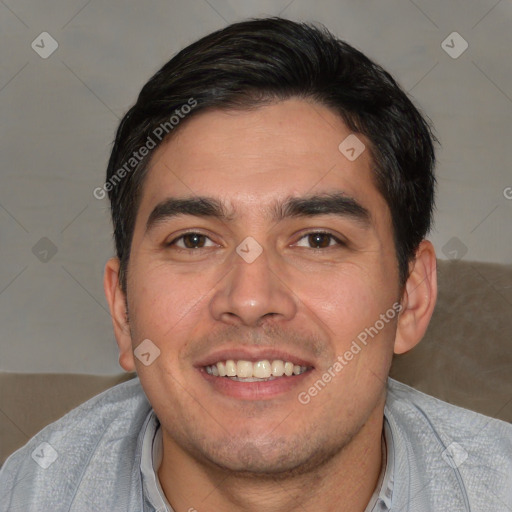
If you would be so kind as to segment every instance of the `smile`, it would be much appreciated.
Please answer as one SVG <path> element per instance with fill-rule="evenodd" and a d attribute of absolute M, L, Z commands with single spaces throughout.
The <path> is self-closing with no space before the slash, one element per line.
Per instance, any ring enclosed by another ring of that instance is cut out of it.
<path fill-rule="evenodd" d="M 230 359 L 205 366 L 206 373 L 215 377 L 226 377 L 236 381 L 255 382 L 265 380 L 272 380 L 282 377 L 290 377 L 302 374 L 309 370 L 311 367 L 297 365 L 292 362 L 276 359 L 271 361 L 266 359 L 253 362 L 246 360 L 237 360 Z"/>

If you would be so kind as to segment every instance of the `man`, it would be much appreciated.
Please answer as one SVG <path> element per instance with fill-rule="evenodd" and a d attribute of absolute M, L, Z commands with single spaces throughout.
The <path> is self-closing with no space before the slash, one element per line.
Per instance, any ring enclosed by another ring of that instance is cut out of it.
<path fill-rule="evenodd" d="M 106 264 L 104 282 L 123 368 L 139 377 L 101 394 L 42 431 L 7 461 L 0 475 L 0 510 L 105 511 L 342 511 L 502 511 L 512 507 L 512 427 L 506 423 L 449 405 L 387 378 L 393 353 L 410 351 L 424 336 L 437 298 L 435 249 L 425 238 L 430 227 L 434 200 L 434 138 L 425 120 L 388 73 L 347 44 L 312 26 L 276 18 L 237 23 L 203 38 L 176 55 L 146 85 L 118 128 L 104 186 L 94 194 L 110 193 L 117 255 Z M 35 464 L 37 455 L 48 458 L 45 464 Z"/>

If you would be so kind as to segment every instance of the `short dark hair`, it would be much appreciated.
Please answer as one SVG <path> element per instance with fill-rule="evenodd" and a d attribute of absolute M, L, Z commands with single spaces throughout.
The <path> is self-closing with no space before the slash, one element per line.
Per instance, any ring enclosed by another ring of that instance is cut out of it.
<path fill-rule="evenodd" d="M 434 171 L 435 160 L 434 145 L 437 141 L 429 124 L 389 73 L 358 50 L 334 36 L 326 28 L 279 18 L 264 18 L 235 23 L 202 38 L 179 52 L 144 85 L 135 104 L 124 116 L 117 131 L 107 170 L 107 180 L 117 255 L 120 261 L 120 281 L 122 289 L 126 292 L 126 273 L 137 212 L 148 164 L 156 148 L 192 117 L 205 109 L 250 109 L 291 98 L 303 98 L 323 104 L 339 115 L 351 131 L 364 135 L 369 140 L 375 184 L 389 206 L 401 287 L 405 284 L 409 273 L 409 265 L 419 245 L 430 229 L 433 215 L 435 182 Z M 139 149 L 152 147 L 145 156 L 141 158 Z"/>

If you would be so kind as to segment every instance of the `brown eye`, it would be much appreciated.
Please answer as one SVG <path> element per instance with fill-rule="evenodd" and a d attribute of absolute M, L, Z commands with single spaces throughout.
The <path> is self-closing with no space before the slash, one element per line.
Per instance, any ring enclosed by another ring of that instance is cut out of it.
<path fill-rule="evenodd" d="M 331 236 L 325 233 L 316 233 L 308 235 L 308 241 L 309 243 L 317 248 L 324 248 L 329 246 L 330 244 Z"/>
<path fill-rule="evenodd" d="M 343 242 L 333 235 L 329 233 L 325 232 L 312 232 L 303 236 L 299 241 L 306 240 L 306 245 L 298 244 L 304 247 L 305 246 L 309 248 L 318 249 L 322 249 L 332 247 L 337 245 L 340 246 L 346 245 Z M 330 243 L 334 240 L 334 244 Z"/>
<path fill-rule="evenodd" d="M 183 236 L 184 245 L 188 248 L 194 248 L 203 247 L 206 237 L 203 235 L 195 233 L 191 233 Z"/>
<path fill-rule="evenodd" d="M 203 234 L 194 232 L 190 232 L 182 235 L 172 240 L 168 245 L 169 246 L 174 245 L 182 249 L 199 249 L 205 247 L 206 241 L 210 239 Z"/>

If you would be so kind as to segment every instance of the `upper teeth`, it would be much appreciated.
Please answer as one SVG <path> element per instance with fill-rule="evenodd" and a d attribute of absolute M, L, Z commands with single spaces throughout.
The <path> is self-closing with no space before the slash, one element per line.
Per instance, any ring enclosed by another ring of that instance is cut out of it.
<path fill-rule="evenodd" d="M 298 375 L 305 372 L 308 368 L 304 366 L 295 365 L 291 362 L 280 360 L 274 360 L 271 362 L 268 360 L 262 360 L 255 362 L 244 360 L 228 360 L 224 362 L 220 361 L 215 364 L 206 367 L 206 372 L 211 375 L 223 377 L 256 378 L 264 378 Z"/>

